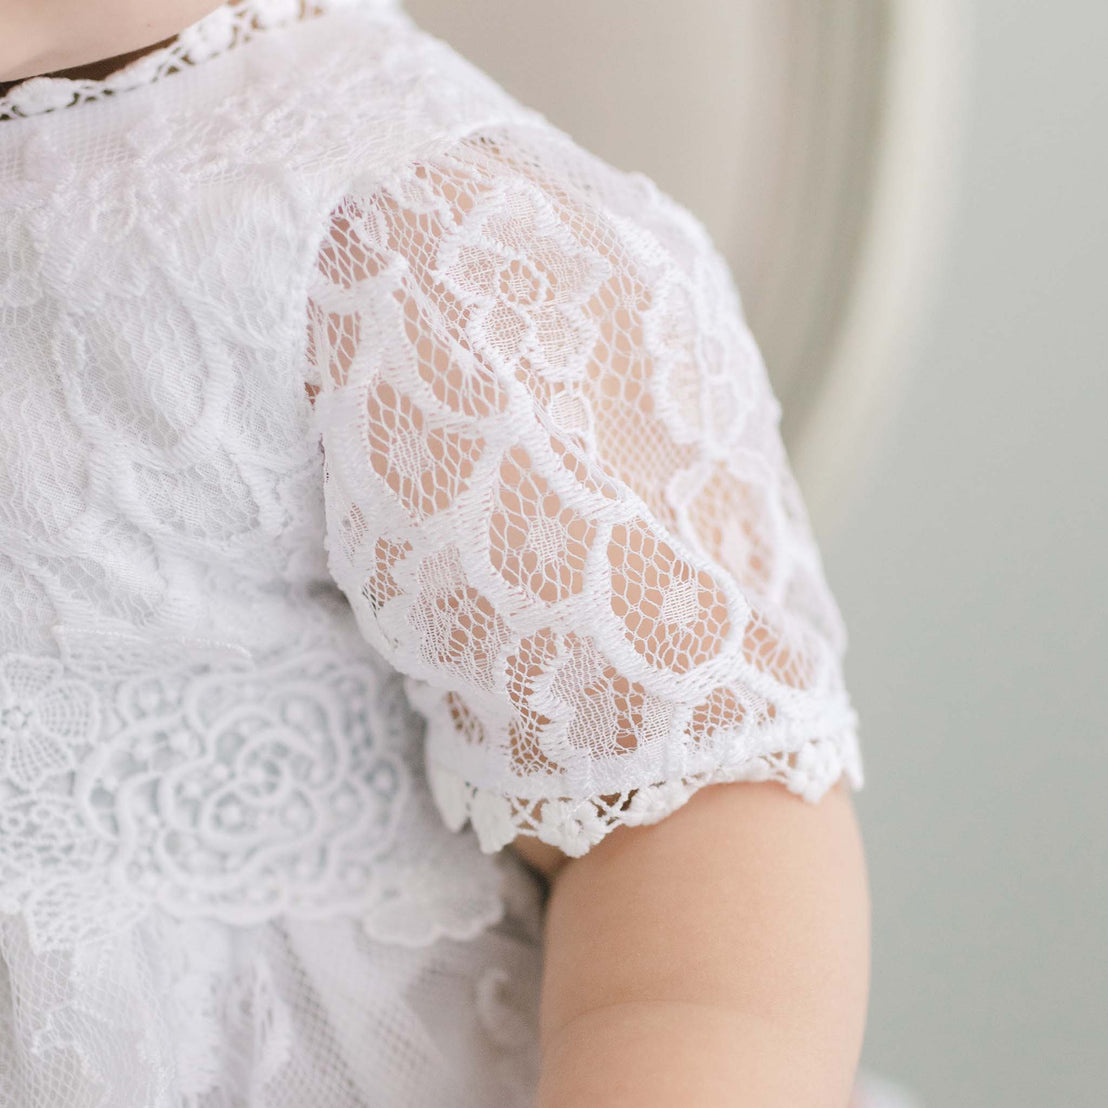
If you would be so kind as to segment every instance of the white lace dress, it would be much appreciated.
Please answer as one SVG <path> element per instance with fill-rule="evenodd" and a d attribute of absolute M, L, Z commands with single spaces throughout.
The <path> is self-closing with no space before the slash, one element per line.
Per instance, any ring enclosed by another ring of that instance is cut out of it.
<path fill-rule="evenodd" d="M 779 411 L 726 266 L 698 221 L 643 176 L 607 166 L 413 23 L 392 0 L 251 0 L 222 7 L 163 47 L 101 82 L 37 77 L 0 102 L 0 1108 L 438 1108 L 530 1105 L 536 1078 L 541 885 L 504 845 L 522 830 L 580 856 L 616 826 L 659 821 L 708 782 L 775 779 L 814 802 L 841 776 L 862 786 L 856 719 L 840 676 L 845 637 L 778 435 Z"/>

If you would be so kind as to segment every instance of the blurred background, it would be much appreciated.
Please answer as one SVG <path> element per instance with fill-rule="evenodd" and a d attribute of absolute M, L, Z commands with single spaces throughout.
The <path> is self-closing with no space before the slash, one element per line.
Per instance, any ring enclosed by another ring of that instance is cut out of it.
<path fill-rule="evenodd" d="M 1108 91 L 1108 5 L 1101 0 L 681 0 L 404 0 L 410 15 L 607 161 L 647 173 L 703 220 L 730 263 L 783 407 L 783 430 L 850 636 L 846 676 L 861 717 L 867 784 L 856 800 L 867 844 L 874 909 L 873 980 L 863 1066 L 907 1086 L 925 1108 L 1103 1108 L 1108 1102 L 1108 809 L 1103 737 L 1108 719 Z"/>

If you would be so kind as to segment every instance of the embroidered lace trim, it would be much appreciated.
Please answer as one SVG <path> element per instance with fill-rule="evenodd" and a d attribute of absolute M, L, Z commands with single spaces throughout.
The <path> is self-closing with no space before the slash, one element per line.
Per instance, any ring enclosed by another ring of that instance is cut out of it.
<path fill-rule="evenodd" d="M 72 637 L 59 627 L 63 658 L 17 652 L 0 655 L 0 913 L 23 914 L 33 950 L 62 949 L 127 930 L 156 907 L 179 919 L 199 916 L 244 927 L 284 916 L 308 919 L 353 915 L 373 938 L 420 947 L 444 935 L 469 939 L 502 915 L 497 876 L 472 844 L 441 827 L 426 789 L 418 789 L 420 724 L 407 705 L 397 675 L 348 646 L 303 644 L 294 654 L 267 661 L 231 644 L 116 636 L 100 645 L 91 630 Z M 102 672 L 109 647 L 112 673 Z"/>
<path fill-rule="evenodd" d="M 580 857 L 616 827 L 655 824 L 681 807 L 700 789 L 716 783 L 776 781 L 807 800 L 816 801 L 844 775 L 853 789 L 861 789 L 864 780 L 859 742 L 852 723 L 830 737 L 806 738 L 798 749 L 751 756 L 739 748 L 715 770 L 582 800 L 569 797 L 537 800 L 505 796 L 500 792 L 471 784 L 465 777 L 431 760 L 427 773 L 436 803 L 448 825 L 458 831 L 470 821 L 483 851 L 493 853 L 522 833 L 557 846 L 570 857 Z M 684 734 L 671 736 L 673 743 L 685 740 Z"/>
<path fill-rule="evenodd" d="M 241 45 L 267 30 L 321 15 L 330 10 L 358 5 L 387 9 L 398 8 L 401 0 L 231 0 L 180 32 L 170 43 L 137 59 L 104 78 L 95 80 L 42 76 L 22 81 L 0 99 L 0 120 L 34 116 L 101 99 L 157 81 L 184 68 L 195 66 Z"/>

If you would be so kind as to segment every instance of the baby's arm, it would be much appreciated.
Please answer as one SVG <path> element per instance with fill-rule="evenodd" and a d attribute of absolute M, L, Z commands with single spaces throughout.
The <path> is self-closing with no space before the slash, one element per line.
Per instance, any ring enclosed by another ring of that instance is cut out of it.
<path fill-rule="evenodd" d="M 367 640 L 403 675 L 412 705 L 425 716 L 427 778 L 446 825 L 458 831 L 469 820 L 486 854 L 514 841 L 536 858 L 561 843 L 579 852 L 554 875 L 546 929 L 541 1107 L 845 1108 L 859 1052 L 868 984 L 868 902 L 862 852 L 847 787 L 862 784 L 853 713 L 840 677 L 845 637 L 778 431 L 779 409 L 724 260 L 699 224 L 644 177 L 622 174 L 541 125 L 475 134 L 381 182 L 374 178 L 337 207 L 313 289 L 309 349 L 321 388 L 315 402 L 324 447 L 330 571 L 349 599 Z M 684 772 L 694 781 L 721 775 L 673 811 Z M 814 805 L 774 782 L 737 779 L 767 774 L 821 800 Z M 633 782 L 663 786 L 631 797 Z"/>
<path fill-rule="evenodd" d="M 552 880 L 545 926 L 545 960 L 541 1016 L 543 1059 L 537 1108 L 572 1108 L 593 1103 L 609 1108 L 847 1108 L 861 1048 L 869 984 L 869 896 L 863 847 L 849 790 L 842 781 L 813 805 L 772 782 L 715 784 L 700 789 L 685 805 L 654 825 L 616 828 L 582 857 L 572 859 L 532 837 L 520 836 L 512 844 L 518 854 Z"/>

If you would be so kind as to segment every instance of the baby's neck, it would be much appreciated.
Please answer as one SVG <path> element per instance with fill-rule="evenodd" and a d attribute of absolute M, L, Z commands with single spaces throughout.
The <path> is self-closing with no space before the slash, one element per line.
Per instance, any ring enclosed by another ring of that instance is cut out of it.
<path fill-rule="evenodd" d="M 0 82 L 0 96 L 4 95 L 12 88 L 37 76 L 60 77 L 81 80 L 101 80 L 141 57 L 172 42 L 176 35 L 170 37 L 145 47 L 122 54 L 102 59 L 74 67 L 49 73 L 30 76 L 7 82 Z"/>
<path fill-rule="evenodd" d="M 218 0 L 98 0 L 48 0 L 1 0 L 0 5 L 0 80 L 10 87 L 36 76 L 100 79 L 109 75 L 130 59 L 163 44 L 168 36 L 175 36 L 224 5 Z M 250 11 L 256 0 L 225 0 L 226 7 Z M 298 6 L 308 0 L 284 0 Z"/>

